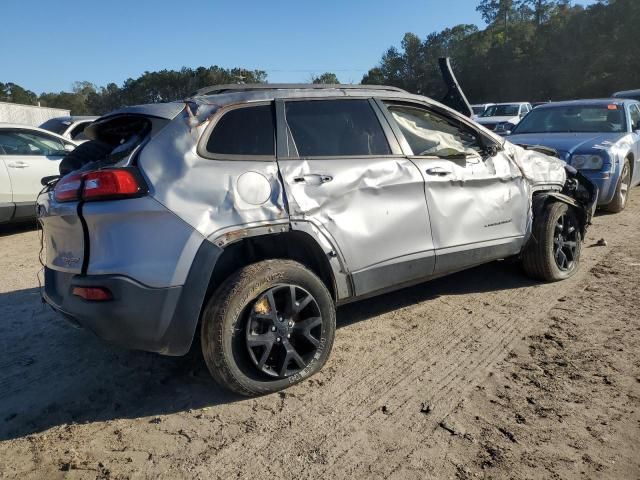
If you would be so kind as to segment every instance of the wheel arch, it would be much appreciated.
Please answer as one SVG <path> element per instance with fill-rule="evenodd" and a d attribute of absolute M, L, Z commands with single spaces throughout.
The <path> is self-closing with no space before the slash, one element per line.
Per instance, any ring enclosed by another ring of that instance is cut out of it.
<path fill-rule="evenodd" d="M 533 194 L 532 201 L 532 212 L 533 216 L 532 221 L 535 221 L 536 217 L 539 216 L 547 205 L 552 202 L 562 202 L 572 207 L 577 211 L 581 229 L 581 234 L 583 238 L 586 234 L 586 231 L 589 224 L 589 213 L 583 206 L 574 199 L 564 194 L 557 191 L 538 191 Z"/>
<path fill-rule="evenodd" d="M 632 181 L 634 176 L 635 168 L 635 157 L 632 151 L 629 151 L 625 157 L 623 158 L 629 161 L 630 173 L 630 180 Z"/>
<path fill-rule="evenodd" d="M 310 270 L 320 278 L 330 292 L 335 303 L 338 299 L 338 290 L 332 267 L 327 254 L 311 235 L 301 231 L 287 230 L 287 231 L 245 238 L 224 247 L 221 255 L 217 260 L 210 279 L 205 298 L 205 302 L 216 289 L 232 274 L 239 269 L 250 264 L 269 259 L 285 259 L 297 261 Z"/>

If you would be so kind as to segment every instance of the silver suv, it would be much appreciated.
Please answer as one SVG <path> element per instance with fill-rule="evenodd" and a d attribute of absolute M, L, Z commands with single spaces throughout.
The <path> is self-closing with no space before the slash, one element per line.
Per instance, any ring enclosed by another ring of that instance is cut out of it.
<path fill-rule="evenodd" d="M 311 376 L 325 364 L 335 338 L 336 306 L 498 259 L 521 255 L 526 273 L 545 282 L 569 278 L 579 266 L 581 242 L 594 209 L 597 190 L 579 173 L 536 148 L 526 149 L 513 145 L 442 104 L 392 87 L 352 86 L 235 85 L 206 88 L 184 102 L 129 107 L 100 118 L 87 129 L 89 140 L 61 162 L 62 179 L 50 179 L 37 204 L 46 246 L 45 299 L 55 310 L 109 342 L 169 355 L 187 354 L 197 333 L 209 372 L 221 384 L 245 396 L 274 392 Z"/>

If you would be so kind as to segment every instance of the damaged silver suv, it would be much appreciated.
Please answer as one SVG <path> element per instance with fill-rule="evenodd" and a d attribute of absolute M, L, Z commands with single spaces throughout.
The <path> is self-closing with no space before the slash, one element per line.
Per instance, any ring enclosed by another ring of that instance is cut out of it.
<path fill-rule="evenodd" d="M 44 298 L 55 310 L 109 342 L 173 356 L 188 353 L 195 336 L 199 334 L 206 364 L 217 382 L 245 396 L 277 391 L 311 376 L 325 364 L 335 338 L 335 306 L 399 288 L 498 259 L 520 256 L 527 274 L 543 281 L 557 281 L 571 276 L 579 266 L 581 243 L 595 206 L 597 189 L 580 174 L 540 150 L 519 148 L 439 103 L 392 87 L 354 86 L 231 85 L 201 90 L 185 102 L 129 107 L 100 118 L 86 130 L 90 139 L 62 161 L 62 177 L 49 179 L 37 203 L 46 249 Z"/>

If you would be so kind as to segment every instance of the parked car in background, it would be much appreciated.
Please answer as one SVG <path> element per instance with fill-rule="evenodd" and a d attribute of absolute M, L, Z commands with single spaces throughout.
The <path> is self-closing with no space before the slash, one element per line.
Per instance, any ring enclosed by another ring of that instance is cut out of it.
<path fill-rule="evenodd" d="M 64 116 L 50 119 L 40 125 L 40 128 L 50 131 L 70 140 L 77 142 L 87 141 L 87 137 L 85 136 L 84 131 L 97 117 L 95 116 Z"/>
<path fill-rule="evenodd" d="M 528 275 L 548 282 L 569 278 L 579 268 L 581 243 L 595 204 L 597 191 L 589 181 L 557 159 L 534 150 L 525 150 L 480 127 L 466 116 L 429 99 L 391 87 L 350 85 L 221 85 L 203 89 L 185 102 L 128 107 L 98 119 L 88 129 L 89 140 L 68 156 L 84 156 L 84 165 L 63 177 L 39 196 L 38 209 L 46 244 L 45 299 L 56 310 L 110 342 L 170 355 L 183 355 L 189 350 L 198 326 L 204 360 L 218 383 L 244 395 L 259 395 L 283 389 L 317 372 L 326 362 L 335 337 L 335 305 L 386 292 L 497 259 L 521 255 Z M 101 155 L 86 155 L 94 142 L 110 147 Z"/>
<path fill-rule="evenodd" d="M 53 176 L 59 174 L 59 164 L 64 155 L 75 148 L 76 143 L 42 129 L 18 124 L 0 123 L 0 223 L 23 220 L 36 217 L 35 204 L 38 194 L 42 189 L 41 178 L 49 176 Z"/>
<path fill-rule="evenodd" d="M 536 108 L 513 130 L 509 140 L 517 144 L 540 145 L 555 149 L 563 160 L 579 170 L 597 185 L 600 191 L 598 204 L 613 212 L 619 212 L 626 206 L 629 188 L 640 183 L 640 103 L 633 100 L 611 99 L 600 100 L 581 100 L 553 103 Z"/>
<path fill-rule="evenodd" d="M 471 117 L 475 120 L 489 107 L 495 105 L 494 103 L 487 103 L 483 104 L 477 104 L 471 105 L 473 113 L 473 117 Z"/>
<path fill-rule="evenodd" d="M 620 91 L 613 94 L 612 97 L 615 98 L 628 99 L 640 101 L 640 89 L 636 89 L 634 90 Z"/>
<path fill-rule="evenodd" d="M 500 103 L 489 107 L 475 120 L 480 124 L 498 134 L 504 135 L 515 127 L 532 109 L 531 103 L 523 102 L 515 102 L 513 103 Z"/>
<path fill-rule="evenodd" d="M 545 101 L 541 102 L 535 102 L 531 104 L 532 108 L 533 109 L 534 109 L 540 106 L 545 105 L 551 102 L 552 101 Z"/>

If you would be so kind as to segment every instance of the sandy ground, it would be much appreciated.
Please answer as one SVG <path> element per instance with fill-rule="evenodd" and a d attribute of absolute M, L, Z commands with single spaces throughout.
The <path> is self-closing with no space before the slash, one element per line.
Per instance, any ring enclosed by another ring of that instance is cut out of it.
<path fill-rule="evenodd" d="M 619 215 L 598 215 L 587 239 L 580 273 L 569 281 L 547 285 L 529 281 L 512 262 L 499 262 L 339 309 L 337 337 L 332 356 L 321 373 L 283 393 L 255 399 L 239 398 L 218 388 L 194 358 L 168 358 L 106 346 L 85 331 L 75 329 L 40 303 L 37 275 L 38 232 L 27 227 L 0 229 L 0 477 L 11 478 L 275 478 L 585 478 L 640 479 L 640 316 L 636 310 L 640 293 L 640 189 L 635 190 L 628 208 Z M 599 238 L 606 238 L 608 246 L 594 246 Z"/>

